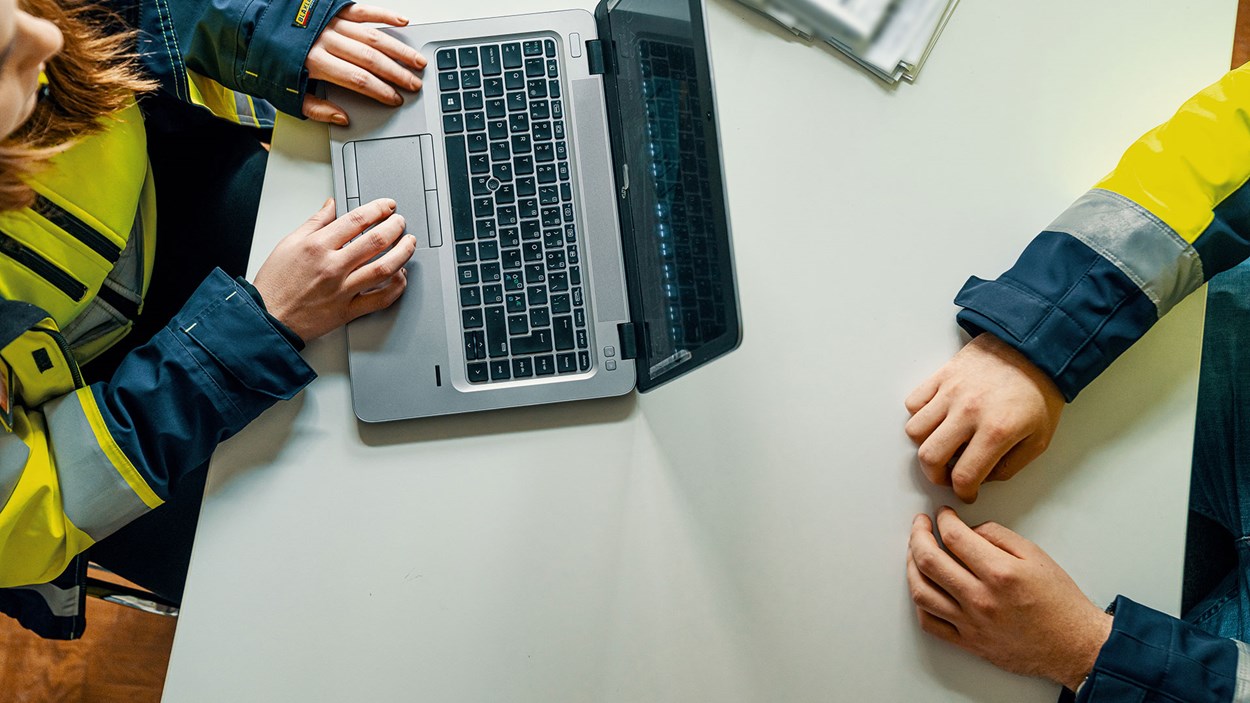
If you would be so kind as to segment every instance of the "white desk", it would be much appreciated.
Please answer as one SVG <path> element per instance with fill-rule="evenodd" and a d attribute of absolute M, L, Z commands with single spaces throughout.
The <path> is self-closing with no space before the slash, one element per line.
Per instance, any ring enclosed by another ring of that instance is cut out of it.
<path fill-rule="evenodd" d="M 802 44 L 728 0 L 712 0 L 709 8 L 746 336 L 740 351 L 649 396 L 374 427 L 357 425 L 350 411 L 342 333 L 311 344 L 306 355 L 322 376 L 299 399 L 274 409 L 217 453 L 164 694 L 168 703 L 259 701 L 581 702 L 1052 701 L 1055 687 L 1006 675 L 920 633 L 905 590 L 904 549 L 912 514 L 954 499 L 921 479 L 903 430 L 905 394 L 960 346 L 950 301 L 968 274 L 998 275 L 1040 227 L 1112 167 L 1122 148 L 1225 69 L 1230 51 L 1235 0 L 964 1 L 916 84 L 888 90 L 832 52 Z M 1039 542 L 1101 603 L 1121 592 L 1174 613 L 1178 603 L 1202 304 L 1195 295 L 1070 407 L 1050 454 L 1011 483 L 994 485 L 965 517 L 1000 520 Z M 331 192 L 325 130 L 289 119 L 278 128 L 259 220 L 252 267 Z M 396 8 L 428 21 L 514 11 L 523 4 L 484 0 L 440 4 L 395 0 Z M 569 0 L 531 0 L 534 9 L 566 7 Z"/>

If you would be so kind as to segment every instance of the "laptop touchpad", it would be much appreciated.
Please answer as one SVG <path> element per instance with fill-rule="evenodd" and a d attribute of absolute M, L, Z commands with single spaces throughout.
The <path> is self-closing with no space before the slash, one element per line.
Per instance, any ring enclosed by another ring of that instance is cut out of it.
<path fill-rule="evenodd" d="M 353 142 L 360 199 L 361 204 L 380 198 L 393 198 L 397 204 L 397 212 L 405 218 L 408 232 L 416 238 L 418 247 L 441 246 L 441 238 L 433 163 L 432 140 L 429 135 Z M 430 142 L 426 148 L 423 141 Z"/>

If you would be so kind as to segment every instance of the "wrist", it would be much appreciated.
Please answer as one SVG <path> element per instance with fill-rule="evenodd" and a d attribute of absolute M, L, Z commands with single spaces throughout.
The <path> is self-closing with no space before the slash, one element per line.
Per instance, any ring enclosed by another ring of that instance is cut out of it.
<path fill-rule="evenodd" d="M 1081 686 L 1092 671 L 1102 648 L 1110 636 L 1112 629 L 1113 615 L 1091 608 L 1096 614 L 1073 643 L 1070 651 L 1071 655 L 1063 670 L 1054 680 L 1074 692 Z"/>

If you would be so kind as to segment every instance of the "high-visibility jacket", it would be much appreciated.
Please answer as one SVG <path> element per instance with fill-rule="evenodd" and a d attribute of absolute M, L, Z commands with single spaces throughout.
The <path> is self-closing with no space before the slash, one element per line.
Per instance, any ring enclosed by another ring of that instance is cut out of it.
<path fill-rule="evenodd" d="M 972 334 L 990 332 L 1022 352 L 1054 380 L 1069 401 L 1169 310 L 1213 276 L 1240 263 L 1250 255 L 1250 65 L 1235 70 L 1185 103 L 1171 119 L 1130 146 L 1113 172 L 1075 202 L 1029 244 L 1013 267 L 994 281 L 971 278 L 956 297 L 959 323 Z M 1216 637 L 1189 624 L 1121 597 L 1117 601 L 1112 633 L 1076 700 L 1082 703 L 1125 701 L 1250 702 L 1250 645 Z"/>
<path fill-rule="evenodd" d="M 28 181 L 38 196 L 32 208 L 0 214 L 0 590 L 0 609 L 46 636 L 73 638 L 83 631 L 80 552 L 166 500 L 182 474 L 203 464 L 216 446 L 278 400 L 291 397 L 315 377 L 281 324 L 267 314 L 255 289 L 218 271 L 208 278 L 164 330 L 127 356 L 110 382 L 84 386 L 78 367 L 123 337 L 141 309 L 151 274 L 157 237 L 155 191 L 146 154 L 145 124 L 138 106 L 104 118 L 105 130 L 74 145 Z M 271 127 L 274 113 L 271 104 L 297 115 L 309 81 L 303 63 L 315 37 L 348 0 L 222 0 L 212 3 L 178 0 L 136 3 L 121 1 L 113 8 L 140 30 L 139 47 L 145 69 L 161 82 L 161 90 L 238 123 Z"/>

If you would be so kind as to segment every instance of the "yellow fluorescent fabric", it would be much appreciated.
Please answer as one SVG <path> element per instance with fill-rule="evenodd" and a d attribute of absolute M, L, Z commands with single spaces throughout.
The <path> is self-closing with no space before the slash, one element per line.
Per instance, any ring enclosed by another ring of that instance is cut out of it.
<path fill-rule="evenodd" d="M 90 537 L 72 524 L 63 513 L 60 489 L 55 468 L 48 450 L 47 430 L 39 413 L 28 413 L 19 406 L 14 412 L 14 429 L 17 436 L 25 438 L 31 453 L 25 469 L 14 491 L 0 513 L 0 588 L 45 583 L 61 574 L 73 558 L 94 543 Z"/>
<path fill-rule="evenodd" d="M 1250 65 L 1233 71 L 1183 105 L 1174 117 L 1141 138 L 1125 153 L 1115 171 L 1096 186 L 1127 197 L 1152 213 L 1192 244 L 1212 222 L 1214 208 L 1250 179 L 1250 70 Z"/>
<path fill-rule="evenodd" d="M 235 92 L 207 77 L 189 70 L 187 74 L 191 100 L 195 104 L 206 108 L 218 117 L 233 122 L 247 124 L 255 124 L 255 119 L 241 119 L 238 110 L 238 103 Z"/>

